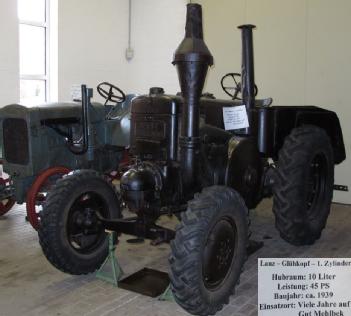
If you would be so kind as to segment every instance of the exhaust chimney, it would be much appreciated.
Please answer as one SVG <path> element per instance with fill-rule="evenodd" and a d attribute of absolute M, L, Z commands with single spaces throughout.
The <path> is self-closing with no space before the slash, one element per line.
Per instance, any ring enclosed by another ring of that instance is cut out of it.
<path fill-rule="evenodd" d="M 244 104 L 245 104 L 248 116 L 248 120 L 250 125 L 244 132 L 249 135 L 251 133 L 252 119 L 252 115 L 250 110 L 254 108 L 255 104 L 255 96 L 254 89 L 255 85 L 254 72 L 254 62 L 253 39 L 253 29 L 257 26 L 251 25 L 242 25 L 237 28 L 241 29 L 242 37 L 242 76 L 241 92 Z"/>
<path fill-rule="evenodd" d="M 199 103 L 206 77 L 208 68 L 213 64 L 213 58 L 203 39 L 202 14 L 202 7 L 198 4 L 187 4 L 187 12 L 185 32 L 185 37 L 175 52 L 173 63 L 176 66 L 183 99 L 181 135 L 179 139 L 180 155 L 180 159 L 184 184 L 184 192 L 193 192 L 194 185 L 196 186 L 197 182 L 199 153 L 200 146 L 199 129 L 199 122 L 200 118 L 199 109 Z"/>

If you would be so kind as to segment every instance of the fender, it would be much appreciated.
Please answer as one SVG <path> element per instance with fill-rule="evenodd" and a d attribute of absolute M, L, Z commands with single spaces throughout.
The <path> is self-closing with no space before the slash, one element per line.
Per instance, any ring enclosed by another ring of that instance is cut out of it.
<path fill-rule="evenodd" d="M 314 106 L 274 106 L 267 108 L 261 108 L 255 109 L 256 115 L 256 120 L 258 128 L 258 145 L 262 154 L 266 157 L 270 157 L 277 161 L 278 157 L 278 153 L 283 145 L 285 137 L 286 137 L 290 134 L 291 130 L 302 125 L 314 125 L 325 130 L 331 140 L 331 144 L 333 147 L 335 164 L 341 163 L 346 157 L 345 149 L 341 127 L 337 114 L 335 112 L 327 110 Z"/>

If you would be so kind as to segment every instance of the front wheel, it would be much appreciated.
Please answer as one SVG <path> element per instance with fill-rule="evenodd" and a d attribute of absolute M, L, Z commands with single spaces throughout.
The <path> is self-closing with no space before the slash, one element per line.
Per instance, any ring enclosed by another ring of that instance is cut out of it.
<path fill-rule="evenodd" d="M 233 294 L 235 286 L 238 282 L 247 255 L 246 250 L 248 242 L 248 211 L 243 200 L 235 190 L 222 186 L 213 186 L 204 189 L 195 199 L 189 202 L 187 211 L 183 213 L 181 223 L 177 230 L 175 239 L 171 242 L 170 269 L 171 288 L 175 299 L 186 311 L 195 315 L 211 315 L 222 309 L 224 305 L 228 303 L 229 297 Z"/>
<path fill-rule="evenodd" d="M 46 257 L 55 267 L 64 272 L 77 275 L 91 273 L 100 267 L 108 254 L 108 239 L 104 229 L 98 219 L 95 213 L 99 213 L 103 218 L 117 218 L 121 216 L 119 200 L 112 186 L 101 176 L 97 172 L 90 170 L 83 170 L 74 172 L 59 180 L 48 194 L 41 217 L 38 231 L 40 244 Z"/>

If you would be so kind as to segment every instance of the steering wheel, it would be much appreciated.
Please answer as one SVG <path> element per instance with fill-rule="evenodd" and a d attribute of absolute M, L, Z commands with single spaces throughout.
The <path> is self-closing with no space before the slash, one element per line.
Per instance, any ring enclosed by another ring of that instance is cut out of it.
<path fill-rule="evenodd" d="M 224 75 L 221 80 L 221 86 L 224 92 L 228 95 L 234 100 L 242 100 L 242 98 L 238 96 L 241 92 L 241 74 L 239 73 L 227 73 L 229 74 Z M 256 85 L 254 87 L 254 95 L 256 96 L 258 92 L 258 89 Z"/>
<path fill-rule="evenodd" d="M 102 82 L 97 86 L 97 90 L 100 95 L 101 96 L 106 100 L 105 105 L 106 105 L 108 101 L 110 101 L 118 103 L 124 102 L 126 99 L 125 93 L 119 88 L 107 82 Z"/>

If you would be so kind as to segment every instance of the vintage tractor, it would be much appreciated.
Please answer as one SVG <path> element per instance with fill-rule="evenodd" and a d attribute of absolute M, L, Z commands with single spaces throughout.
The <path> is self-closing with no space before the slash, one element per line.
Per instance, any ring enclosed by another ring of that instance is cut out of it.
<path fill-rule="evenodd" d="M 201 5 L 188 3 L 185 38 L 175 52 L 173 63 L 177 67 L 182 96 L 167 95 L 160 89 L 151 89 L 150 94 L 134 98 L 131 110 L 131 151 L 134 161 L 120 179 L 120 196 L 105 178 L 95 171 L 87 170 L 77 171 L 58 181 L 48 195 L 38 232 L 43 252 L 51 263 L 60 270 L 73 274 L 83 274 L 95 271 L 106 258 L 108 242 L 105 230 L 151 239 L 155 243 L 171 241 L 171 253 L 169 257 L 171 289 L 175 300 L 187 311 L 196 315 L 213 315 L 227 303 L 237 284 L 246 258 L 249 232 L 248 209 L 254 208 L 263 197 L 273 194 L 276 226 L 285 240 L 296 245 L 312 244 L 320 237 L 329 213 L 333 190 L 334 166 L 346 159 L 341 128 L 337 115 L 333 112 L 313 106 L 269 106 L 270 100 L 255 100 L 252 25 L 241 25 L 243 48 L 241 101 L 200 98 L 208 69 L 213 63 L 213 58 L 203 40 Z M 174 214 L 181 219 L 176 231 L 156 225 L 157 218 L 165 214 Z M 135 216 L 122 218 L 121 201 Z"/>
<path fill-rule="evenodd" d="M 64 174 L 76 169 L 92 169 L 102 173 L 109 173 L 117 170 L 119 164 L 125 156 L 125 148 L 129 145 L 130 111 L 131 100 L 135 95 L 125 95 L 119 88 L 105 82 L 98 85 L 98 93 L 106 99 L 105 105 L 97 103 L 90 103 L 91 92 L 83 86 L 82 95 L 82 106 L 78 102 L 70 103 L 53 103 L 32 107 L 28 107 L 16 104 L 3 107 L 0 111 L 0 138 L 2 142 L 2 159 L 3 169 L 10 177 L 0 179 L 0 216 L 9 211 L 15 202 L 20 203 L 26 202 L 27 217 L 32 226 L 37 230 L 39 220 L 38 215 L 46 195 L 53 183 Z"/>

